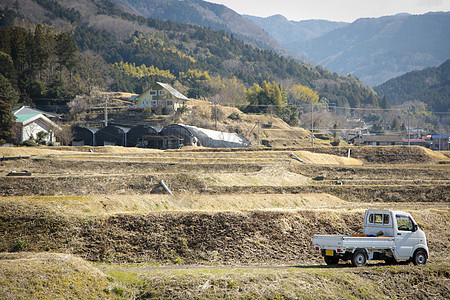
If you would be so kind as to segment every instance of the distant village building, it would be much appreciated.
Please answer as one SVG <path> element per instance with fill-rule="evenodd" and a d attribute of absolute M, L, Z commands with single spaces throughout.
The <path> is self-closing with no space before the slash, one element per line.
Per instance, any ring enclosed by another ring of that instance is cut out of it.
<path fill-rule="evenodd" d="M 382 146 L 395 145 L 403 145 L 403 140 L 401 136 L 395 135 L 357 135 L 349 139 L 349 143 L 356 145 Z"/>
<path fill-rule="evenodd" d="M 442 150 L 440 151 L 446 150 L 444 151 L 450 150 L 450 135 L 431 135 L 430 142 L 430 148 L 433 150 Z"/>
<path fill-rule="evenodd" d="M 141 111 L 145 109 L 150 109 L 152 113 L 159 114 L 171 114 L 177 111 L 186 104 L 189 99 L 178 91 L 169 85 L 161 82 L 157 82 L 147 89 L 141 94 L 139 96 L 130 98 L 135 104 L 129 106 L 130 113 L 131 112 Z"/>
<path fill-rule="evenodd" d="M 420 146 L 427 147 L 427 141 L 424 139 L 404 139 L 403 141 L 403 145 L 407 145 Z"/>
<path fill-rule="evenodd" d="M 16 123 L 14 127 L 17 142 L 21 144 L 25 141 L 31 139 L 35 140 L 38 133 L 43 132 L 47 135 L 42 139 L 46 143 L 52 143 L 56 142 L 55 131 L 62 129 L 54 122 L 50 118 L 58 120 L 59 116 L 29 107 L 30 106 L 22 106 L 22 107 L 12 112 L 16 119 Z"/>

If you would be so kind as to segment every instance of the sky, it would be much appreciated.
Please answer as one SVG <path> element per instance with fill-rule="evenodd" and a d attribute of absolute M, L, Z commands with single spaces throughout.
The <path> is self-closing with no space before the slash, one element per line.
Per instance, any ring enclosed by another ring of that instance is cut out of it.
<path fill-rule="evenodd" d="M 393 15 L 400 13 L 423 14 L 430 11 L 450 11 L 450 0 L 206 0 L 204 1 L 215 3 L 222 4 L 232 9 L 238 13 L 262 17 L 266 17 L 278 14 L 284 15 L 287 19 L 295 21 L 313 19 L 323 19 L 333 21 L 339 21 L 352 22 L 359 18 Z"/>

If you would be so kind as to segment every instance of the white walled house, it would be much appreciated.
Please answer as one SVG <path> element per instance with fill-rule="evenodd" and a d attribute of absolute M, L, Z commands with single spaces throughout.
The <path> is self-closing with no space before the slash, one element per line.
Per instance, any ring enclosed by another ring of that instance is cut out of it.
<path fill-rule="evenodd" d="M 18 143 L 22 144 L 25 140 L 32 139 L 36 139 L 36 134 L 43 131 L 48 134 L 43 140 L 48 143 L 50 142 L 54 143 L 56 140 L 55 135 L 55 131 L 62 129 L 42 113 L 37 112 L 25 111 L 28 113 L 20 113 L 24 110 L 18 110 L 13 113 L 16 118 L 15 122 L 16 122 L 14 129 L 16 133 L 16 138 Z"/>
<path fill-rule="evenodd" d="M 157 82 L 143 92 L 143 93 L 136 97 L 134 97 L 130 100 L 134 101 L 134 105 L 129 105 L 129 110 L 133 110 L 137 111 L 145 109 L 150 109 L 153 113 L 158 114 L 170 114 L 176 112 L 180 107 L 184 106 L 189 99 L 174 88 L 167 84 L 159 82 Z"/>

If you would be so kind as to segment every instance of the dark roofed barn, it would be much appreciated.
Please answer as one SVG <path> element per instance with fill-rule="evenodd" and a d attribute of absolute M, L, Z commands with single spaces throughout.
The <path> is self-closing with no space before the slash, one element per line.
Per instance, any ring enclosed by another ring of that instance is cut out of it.
<path fill-rule="evenodd" d="M 185 126 L 176 124 L 173 124 L 166 126 L 161 130 L 160 134 L 161 136 L 174 137 L 181 137 L 183 140 L 183 144 L 184 146 L 188 146 L 193 145 L 194 137 L 195 137 L 193 133 L 188 129 Z"/>
<path fill-rule="evenodd" d="M 158 135 L 158 131 L 154 128 L 150 126 L 146 125 L 139 125 L 134 127 L 133 127 L 128 131 L 127 136 L 127 146 L 130 147 L 136 147 L 142 140 L 144 136 L 156 136 Z"/>
<path fill-rule="evenodd" d="M 80 126 L 74 126 L 72 130 L 73 137 L 72 146 L 82 146 L 86 145 L 91 146 L 96 146 L 96 144 L 95 135 L 98 130 L 98 128 L 92 128 Z"/>
<path fill-rule="evenodd" d="M 104 127 L 97 131 L 95 135 L 96 143 L 97 146 L 125 146 L 127 143 L 127 132 L 131 129 L 115 125 L 109 125 Z"/>

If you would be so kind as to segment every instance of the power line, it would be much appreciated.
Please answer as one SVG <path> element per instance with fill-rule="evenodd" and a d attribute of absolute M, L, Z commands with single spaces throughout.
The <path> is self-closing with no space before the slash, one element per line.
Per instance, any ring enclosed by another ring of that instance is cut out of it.
<path fill-rule="evenodd" d="M 356 108 L 340 106 L 331 106 L 327 109 L 337 109 L 359 111 L 398 111 L 402 112 L 407 113 L 407 108 L 368 108 L 360 107 Z M 237 107 L 241 106 L 250 107 L 293 107 L 297 108 L 310 109 L 309 104 L 308 106 L 289 104 L 284 105 L 266 104 L 257 104 L 239 105 L 232 103 L 217 103 L 222 106 Z M 73 108 L 67 105 L 36 105 L 36 107 L 43 108 L 50 108 L 64 110 L 69 110 Z M 87 106 L 83 106 L 82 109 L 104 109 L 104 106 L 92 105 Z M 450 112 L 446 111 L 428 111 L 435 115 L 450 115 Z M 127 106 L 108 106 L 111 108 L 127 108 Z M 208 106 L 214 106 L 214 104 L 205 104 Z"/>

